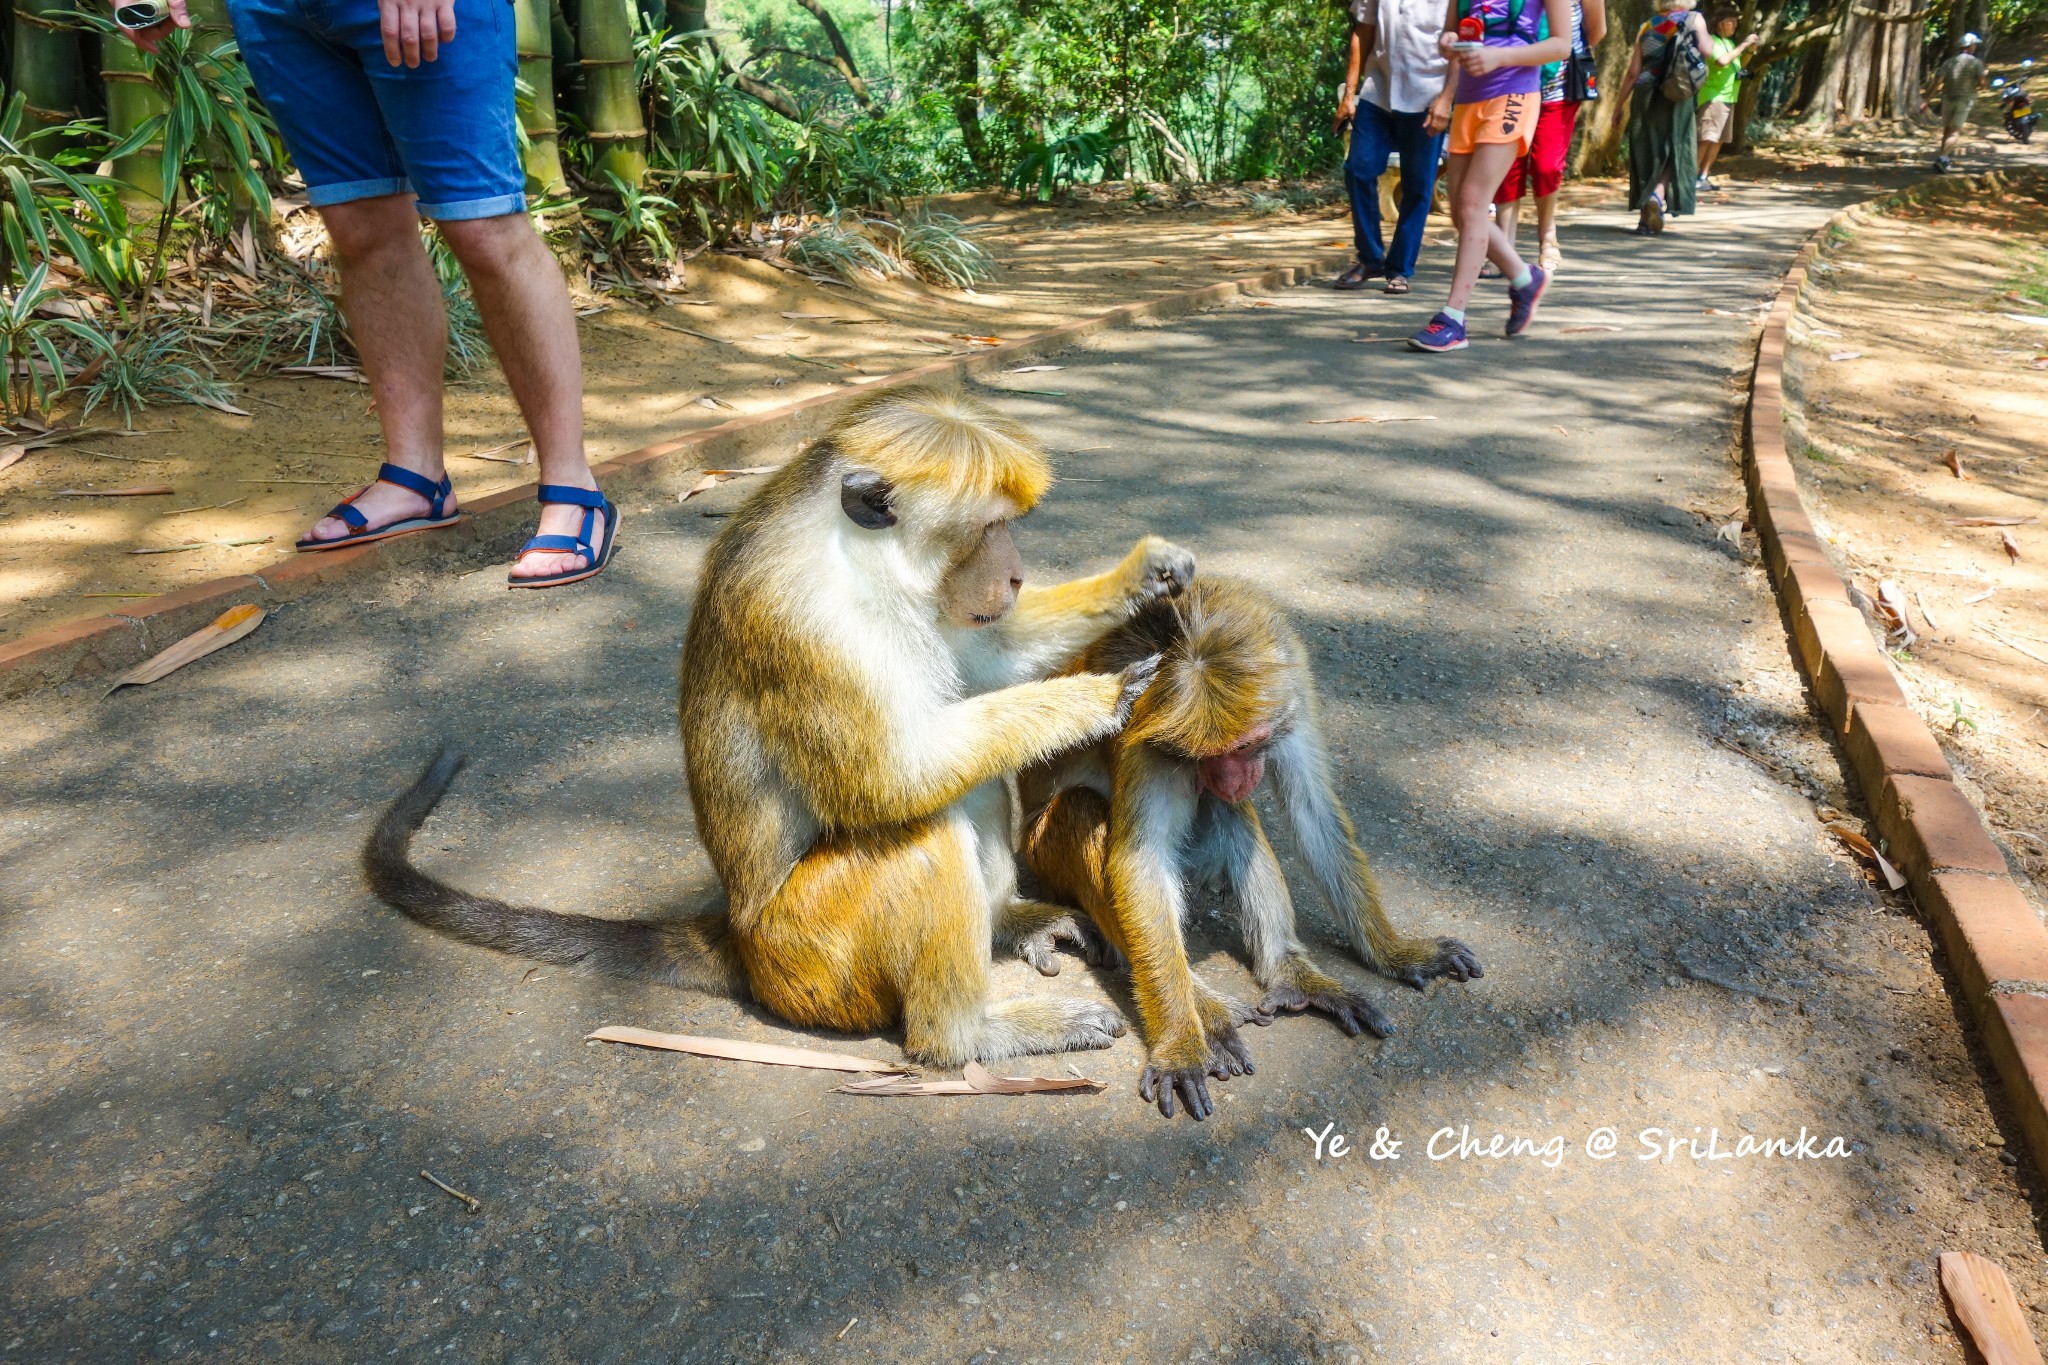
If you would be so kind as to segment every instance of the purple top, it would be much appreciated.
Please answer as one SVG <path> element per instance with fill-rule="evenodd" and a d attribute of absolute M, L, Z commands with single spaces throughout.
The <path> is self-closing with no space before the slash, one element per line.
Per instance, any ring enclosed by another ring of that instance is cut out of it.
<path fill-rule="evenodd" d="M 1544 0 L 1520 0 L 1520 15 L 1514 13 L 1515 0 L 1472 0 L 1461 7 L 1462 13 L 1476 16 L 1486 23 L 1485 45 L 1492 48 L 1534 45 L 1545 14 Z M 1508 94 L 1539 92 L 1541 85 L 1541 66 L 1499 67 L 1479 77 L 1473 77 L 1460 71 L 1455 98 L 1457 105 L 1477 103 Z M 1515 21 L 1510 32 L 1509 23 L 1511 16 Z"/>

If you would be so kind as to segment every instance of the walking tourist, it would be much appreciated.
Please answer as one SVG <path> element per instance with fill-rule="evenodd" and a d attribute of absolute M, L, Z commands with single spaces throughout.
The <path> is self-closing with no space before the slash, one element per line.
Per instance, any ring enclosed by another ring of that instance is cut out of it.
<path fill-rule="evenodd" d="M 1722 146 L 1733 139 L 1734 113 L 1739 96 L 1742 58 L 1760 42 L 1760 36 L 1753 33 L 1737 44 L 1733 37 L 1740 18 L 1740 10 L 1725 6 L 1715 12 L 1710 46 L 1704 55 L 1710 72 L 1697 98 L 1697 189 L 1714 190 L 1710 174 Z"/>
<path fill-rule="evenodd" d="M 1631 94 L 1626 102 L 1616 102 L 1614 119 L 1628 118 L 1630 186 L 1629 207 L 1639 210 L 1638 235 L 1662 233 L 1667 217 L 1690 215 L 1696 210 L 1697 168 L 1697 93 L 1701 83 L 1688 78 L 1689 63 L 1702 60 L 1710 39 L 1703 19 L 1689 8 L 1693 0 L 1658 0 L 1659 13 L 1638 30 L 1624 84 Z"/>
<path fill-rule="evenodd" d="M 1345 79 L 1336 115 L 1340 129 L 1348 119 L 1351 131 L 1344 173 L 1351 206 L 1356 262 L 1334 282 L 1337 289 L 1359 290 L 1382 278 L 1386 294 L 1409 293 L 1432 200 L 1450 114 L 1450 99 L 1445 83 L 1447 59 L 1436 42 L 1443 15 L 1443 0 L 1353 0 Z M 1393 154 L 1400 156 L 1398 220 L 1390 243 L 1383 240 L 1379 185 Z"/>
<path fill-rule="evenodd" d="M 1988 69 L 1978 54 L 1981 39 L 1973 31 L 1962 36 L 1959 53 L 1942 67 L 1942 135 L 1934 165 L 1937 170 L 1945 172 L 1953 166 L 1953 150 L 1961 139 L 1977 94 L 1985 84 Z"/>

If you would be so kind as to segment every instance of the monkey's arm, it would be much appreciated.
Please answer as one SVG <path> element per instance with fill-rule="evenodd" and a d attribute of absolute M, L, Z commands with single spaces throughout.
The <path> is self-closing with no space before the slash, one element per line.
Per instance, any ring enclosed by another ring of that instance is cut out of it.
<path fill-rule="evenodd" d="M 782 706 L 763 707 L 763 732 L 771 736 L 786 776 L 800 789 L 824 827 L 843 830 L 900 824 L 937 814 L 982 784 L 1119 730 L 1158 665 L 1155 657 L 1118 674 L 1085 674 L 1025 684 L 975 696 L 895 724 L 878 721 L 869 734 L 823 728 L 789 697 Z"/>
<path fill-rule="evenodd" d="M 1144 537 L 1119 565 L 1105 573 L 1060 584 L 1022 589 L 1011 612 L 982 632 L 989 637 L 988 666 L 999 673 L 998 683 L 1023 681 L 1057 672 L 1103 635 L 1128 619 L 1140 606 L 1159 597 L 1177 594 L 1194 579 L 1195 565 L 1193 554 L 1157 536 Z"/>
<path fill-rule="evenodd" d="M 1300 852 L 1320 890 L 1357 953 L 1369 967 L 1419 989 L 1432 977 L 1445 976 L 1461 981 L 1484 975 L 1475 953 L 1453 938 L 1416 938 L 1403 935 L 1388 921 L 1369 861 L 1358 845 L 1352 821 L 1336 796 L 1329 759 L 1311 705 L 1293 730 L 1268 751 L 1268 760 Z"/>

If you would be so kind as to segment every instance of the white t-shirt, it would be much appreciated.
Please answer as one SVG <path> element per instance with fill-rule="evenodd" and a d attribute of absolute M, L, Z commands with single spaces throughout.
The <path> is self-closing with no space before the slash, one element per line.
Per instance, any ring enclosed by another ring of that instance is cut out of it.
<path fill-rule="evenodd" d="M 1351 12 L 1354 22 L 1376 26 L 1375 47 L 1363 63 L 1359 98 L 1391 112 L 1418 113 L 1425 111 L 1444 86 L 1449 61 L 1437 46 L 1447 9 L 1442 0 L 1352 0 Z"/>

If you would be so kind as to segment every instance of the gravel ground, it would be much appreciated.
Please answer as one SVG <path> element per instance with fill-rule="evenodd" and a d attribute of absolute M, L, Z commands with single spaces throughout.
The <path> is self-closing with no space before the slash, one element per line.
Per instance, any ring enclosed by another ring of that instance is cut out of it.
<path fill-rule="evenodd" d="M 893 1038 L 814 1040 L 737 1003 L 565 974 L 439 941 L 367 900 L 352 864 L 369 816 L 444 736 L 476 756 L 420 848 L 455 880 L 516 898 L 609 914 L 652 914 L 701 896 L 710 872 L 692 836 L 673 731 L 674 665 L 704 544 L 742 490 L 628 503 L 625 551 L 606 577 L 577 592 L 506 594 L 496 575 L 362 580 L 282 611 L 249 640 L 145 691 L 48 693 L 7 709 L 0 1024 L 0 1354 L 9 1359 L 922 1360 L 1959 1361 L 1932 1269 L 1941 1248 L 1970 1247 L 2002 1260 L 2029 1306 L 2048 1297 L 2018 1146 L 1921 924 L 1823 840 L 1815 804 L 1855 804 L 1809 713 L 1750 540 L 1737 553 L 1712 528 L 1741 499 L 1731 457 L 1755 304 L 1767 298 L 1798 239 L 1853 187 L 1745 187 L 1659 244 L 1638 243 L 1612 211 L 1568 222 L 1569 270 L 1528 340 L 1499 341 L 1500 294 L 1481 295 L 1471 352 L 1426 358 L 1351 338 L 1400 336 L 1424 320 L 1443 286 L 1428 270 L 1410 301 L 1309 290 L 1096 340 L 997 397 L 1065 454 L 1065 482 L 1018 536 L 1042 578 L 1100 568 L 1143 531 L 1162 531 L 1284 599 L 1310 639 L 1348 799 L 1401 924 L 1473 944 L 1486 978 L 1420 995 L 1366 977 L 1297 876 L 1305 933 L 1323 961 L 1380 998 L 1401 1032 L 1379 1044 L 1302 1016 L 1250 1034 L 1258 1074 L 1225 1084 L 1211 1122 L 1165 1121 L 1137 1100 L 1138 1040 L 1073 1059 L 1106 1093 L 946 1100 L 839 1096 L 830 1077 L 586 1044 L 589 1028 L 611 1022 L 897 1055 Z M 1208 906 L 1189 928 L 1199 971 L 1227 990 L 1251 990 L 1228 931 Z M 998 988 L 1125 997 L 1073 960 L 1054 983 L 1006 963 Z M 1697 1156 L 1804 1133 L 1846 1156 Z M 1430 423 L 1309 425 L 1355 414 L 1435 417 Z M 482 1201 L 476 1213 L 419 1178 L 424 1169 Z M 1643 1129 L 1684 1140 L 1644 1161 Z"/>

